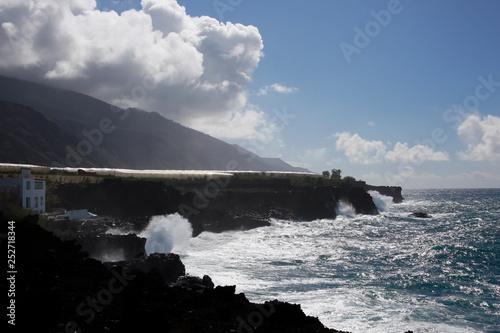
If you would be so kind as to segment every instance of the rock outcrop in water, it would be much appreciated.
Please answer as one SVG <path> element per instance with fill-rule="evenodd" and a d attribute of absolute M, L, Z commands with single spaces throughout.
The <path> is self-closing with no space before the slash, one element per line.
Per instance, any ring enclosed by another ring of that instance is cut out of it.
<path fill-rule="evenodd" d="M 385 196 L 388 196 L 393 198 L 393 202 L 396 203 L 401 203 L 404 199 L 402 195 L 402 188 L 398 186 L 374 186 L 365 184 L 362 186 L 365 191 L 376 191 Z"/>
<path fill-rule="evenodd" d="M 431 215 L 428 214 L 424 212 L 415 212 L 413 213 L 412 213 L 408 215 L 409 217 L 424 218 L 431 218 Z"/>
<path fill-rule="evenodd" d="M 236 294 L 234 286 L 212 287 L 208 278 L 200 279 L 205 288 L 193 288 L 194 281 L 169 284 L 156 268 L 148 272 L 138 269 L 125 270 L 118 266 L 107 268 L 97 260 L 87 258 L 73 242 L 62 241 L 51 233 L 40 228 L 37 224 L 38 216 L 30 216 L 16 222 L 16 304 L 15 323 L 19 331 L 56 332 L 153 332 L 159 329 L 163 332 L 330 332 L 341 332 L 336 330 L 325 328 L 317 318 L 306 316 L 298 305 L 275 301 L 258 304 L 250 303 L 244 294 Z M 0 216 L 0 221 L 4 226 L 7 221 Z M 0 242 L 5 245 L 6 239 L 1 237 Z"/>

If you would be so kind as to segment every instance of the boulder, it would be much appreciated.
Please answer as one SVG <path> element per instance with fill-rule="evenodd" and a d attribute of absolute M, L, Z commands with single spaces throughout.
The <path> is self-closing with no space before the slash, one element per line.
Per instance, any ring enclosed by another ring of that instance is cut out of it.
<path fill-rule="evenodd" d="M 97 235 L 79 234 L 75 240 L 82 246 L 82 250 L 88 253 L 90 257 L 104 262 L 111 261 L 117 261 L 130 260 L 140 255 L 145 253 L 145 248 L 146 238 L 143 238 L 131 233 L 126 235 L 113 235 L 109 234 Z"/>
<path fill-rule="evenodd" d="M 431 215 L 428 214 L 424 212 L 416 212 L 409 214 L 409 217 L 424 218 L 431 218 Z"/>
<path fill-rule="evenodd" d="M 185 275 L 179 277 L 175 285 L 175 286 L 179 286 L 187 289 L 196 290 L 212 289 L 214 288 L 214 284 L 212 280 L 208 275 L 204 275 L 203 278 L 196 277 L 196 276 Z"/>
<path fill-rule="evenodd" d="M 136 269 L 145 273 L 149 273 L 155 270 L 162 276 L 165 282 L 172 283 L 176 282 L 180 277 L 185 275 L 185 267 L 180 259 L 179 255 L 171 253 L 166 254 L 164 253 L 155 253 L 145 256 L 126 261 L 115 263 L 115 265 L 121 266 L 128 272 L 132 272 Z"/>

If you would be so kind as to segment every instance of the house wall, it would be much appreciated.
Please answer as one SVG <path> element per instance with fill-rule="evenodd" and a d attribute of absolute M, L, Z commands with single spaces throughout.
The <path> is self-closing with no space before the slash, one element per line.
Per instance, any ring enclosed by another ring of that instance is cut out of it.
<path fill-rule="evenodd" d="M 22 178 L 21 197 L 23 207 L 30 209 L 39 213 L 45 213 L 46 196 L 45 198 L 46 190 L 46 186 L 45 181 L 32 178 Z"/>
<path fill-rule="evenodd" d="M 45 180 L 31 178 L 31 170 L 27 169 L 21 169 L 22 178 L 0 178 L 0 186 L 4 186 L 6 192 L 8 187 L 19 187 L 19 201 L 24 208 L 30 209 L 38 213 L 45 213 L 46 197 L 46 184 Z"/>

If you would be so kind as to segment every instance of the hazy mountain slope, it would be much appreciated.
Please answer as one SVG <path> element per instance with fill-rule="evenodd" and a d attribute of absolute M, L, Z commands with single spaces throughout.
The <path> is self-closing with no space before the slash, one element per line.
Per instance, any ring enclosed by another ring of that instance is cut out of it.
<path fill-rule="evenodd" d="M 261 157 L 238 145 L 234 144 L 233 146 L 242 154 L 244 155 L 247 160 L 255 160 L 265 164 L 275 171 L 282 171 L 305 172 L 311 172 L 310 170 L 303 168 L 298 167 L 294 167 L 279 158 L 269 158 Z"/>
<path fill-rule="evenodd" d="M 279 171 L 291 171 L 290 168 L 290 164 L 286 163 L 286 162 L 279 158 L 268 158 L 260 157 L 261 161 L 266 164 L 272 166 L 274 170 Z M 311 172 L 311 171 L 305 168 L 295 167 L 293 167 L 293 171 L 300 172 Z"/>
<path fill-rule="evenodd" d="M 33 152 L 37 160 L 56 161 L 65 166 L 91 166 L 142 169 L 193 169 L 226 170 L 229 162 L 236 161 L 239 169 L 266 171 L 275 170 L 275 163 L 268 163 L 262 158 L 250 158 L 234 146 L 200 132 L 188 128 L 165 118 L 157 113 L 134 109 L 122 110 L 88 96 L 78 93 L 10 78 L 0 77 L 0 100 L 26 105 L 41 113 L 67 135 L 52 142 L 44 131 L 40 131 L 40 136 L 46 137 L 46 144 L 37 148 L 36 154 L 29 149 L 29 144 L 24 145 L 25 156 L 31 156 L 27 151 Z M 7 144 L 16 140 L 31 142 L 23 137 L 17 138 L 11 134 L 1 140 Z M 289 171 L 299 171 L 289 165 Z"/>
<path fill-rule="evenodd" d="M 58 125 L 51 121 L 41 114 L 28 107 L 21 105 L 3 101 L 0 101 L 0 161 L 8 163 L 24 163 L 31 164 L 50 165 L 54 162 L 59 163 L 64 163 L 61 153 L 65 151 L 66 144 L 75 145 L 78 141 L 76 137 L 61 129 Z M 92 166 L 98 165 L 89 157 L 87 165 Z"/>

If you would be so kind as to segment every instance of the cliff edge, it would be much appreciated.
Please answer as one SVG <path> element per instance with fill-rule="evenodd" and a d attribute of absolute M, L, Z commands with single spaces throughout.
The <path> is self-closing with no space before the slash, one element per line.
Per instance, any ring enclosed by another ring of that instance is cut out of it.
<path fill-rule="evenodd" d="M 204 231 L 221 232 L 228 230 L 244 230 L 269 225 L 271 219 L 285 219 L 295 221 L 310 221 L 318 219 L 335 219 L 337 208 L 340 202 L 350 203 L 357 214 L 378 214 L 378 210 L 366 189 L 346 184 L 339 186 L 305 184 L 297 185 L 292 184 L 289 179 L 249 179 L 215 180 L 200 182 L 165 183 L 160 181 L 130 180 L 111 178 L 96 184 L 60 184 L 55 190 L 55 194 L 60 200 L 62 206 L 77 209 L 86 208 L 99 215 L 115 216 L 120 218 L 139 217 L 179 213 L 192 223 L 194 237 Z M 372 189 L 392 196 L 395 201 L 402 200 L 400 188 L 369 187 Z"/>

